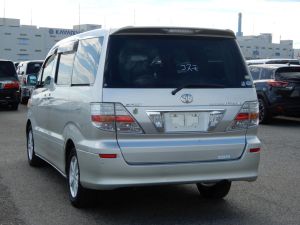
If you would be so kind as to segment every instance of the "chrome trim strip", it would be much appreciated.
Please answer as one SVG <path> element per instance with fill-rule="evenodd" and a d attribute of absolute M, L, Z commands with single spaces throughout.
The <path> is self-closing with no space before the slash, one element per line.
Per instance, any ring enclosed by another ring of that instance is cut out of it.
<path fill-rule="evenodd" d="M 40 155 L 36 153 L 35 154 L 35 155 L 42 159 L 42 160 L 46 162 L 55 169 L 65 178 L 67 178 L 66 174 L 59 169 L 53 164 L 46 159 Z"/>

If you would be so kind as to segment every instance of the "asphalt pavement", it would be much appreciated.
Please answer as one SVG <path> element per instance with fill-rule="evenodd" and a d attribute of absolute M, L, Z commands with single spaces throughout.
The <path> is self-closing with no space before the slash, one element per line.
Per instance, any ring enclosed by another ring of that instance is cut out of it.
<path fill-rule="evenodd" d="M 25 137 L 26 107 L 21 105 L 18 111 L 11 111 L 7 109 L 0 109 L 0 225 L 13 225 L 17 224 L 36 225 L 54 225 L 87 224 L 91 225 L 122 224 L 188 224 L 222 224 L 226 225 L 269 224 L 300 225 L 300 120 L 291 118 L 276 118 L 271 125 L 261 125 L 259 129 L 259 136 L 262 142 L 262 148 L 259 179 L 254 182 L 234 182 L 229 195 L 222 201 L 209 201 L 200 197 L 195 185 L 181 185 L 157 187 L 133 188 L 111 191 L 99 192 L 95 197 L 95 206 L 85 209 L 76 209 L 69 204 L 66 180 L 50 166 L 35 168 L 29 167 L 26 156 Z"/>

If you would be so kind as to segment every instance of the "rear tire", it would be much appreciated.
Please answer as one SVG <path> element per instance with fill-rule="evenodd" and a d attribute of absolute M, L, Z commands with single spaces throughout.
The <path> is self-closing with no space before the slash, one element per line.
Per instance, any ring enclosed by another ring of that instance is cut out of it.
<path fill-rule="evenodd" d="M 15 110 L 14 111 L 18 110 L 19 103 L 15 103 L 11 105 L 11 110 Z"/>
<path fill-rule="evenodd" d="M 26 97 L 21 97 L 20 101 L 22 105 L 23 104 L 27 104 L 28 102 L 28 98 L 27 97 L 25 98 Z"/>
<path fill-rule="evenodd" d="M 34 139 L 31 125 L 29 125 L 27 132 L 27 156 L 29 165 L 33 167 L 38 167 L 42 165 L 44 161 L 37 156 L 36 155 L 34 149 Z"/>
<path fill-rule="evenodd" d="M 209 184 L 199 183 L 198 182 L 197 187 L 202 197 L 209 199 L 221 199 L 225 197 L 228 194 L 231 187 L 231 181 L 224 180 L 214 184 Z"/>
<path fill-rule="evenodd" d="M 67 174 L 68 182 L 69 198 L 71 202 L 72 205 L 77 208 L 81 208 L 89 206 L 92 204 L 91 191 L 91 190 L 83 188 L 80 183 L 80 169 L 76 152 L 76 148 L 73 148 L 69 156 L 68 161 L 68 169 Z"/>
<path fill-rule="evenodd" d="M 265 100 L 261 99 L 263 98 L 258 98 L 259 106 L 259 123 L 262 124 L 266 124 L 270 122 L 271 118 L 271 116 L 268 109 L 267 110 L 267 105 L 265 101 Z"/>

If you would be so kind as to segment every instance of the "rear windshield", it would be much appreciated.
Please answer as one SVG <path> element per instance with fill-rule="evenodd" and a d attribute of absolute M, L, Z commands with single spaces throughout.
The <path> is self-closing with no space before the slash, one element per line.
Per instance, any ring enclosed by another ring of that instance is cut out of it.
<path fill-rule="evenodd" d="M 226 88 L 231 88 L 252 87 L 251 80 L 240 52 L 234 39 L 222 38 L 163 36 L 123 36 L 111 36 L 108 49 L 107 62 L 105 69 L 104 82 L 104 87 L 111 88 L 176 88 L 183 85 L 211 84 L 219 85 Z"/>
<path fill-rule="evenodd" d="M 296 80 L 300 81 L 300 67 L 288 67 L 286 68 L 279 68 L 276 72 L 275 77 L 276 75 L 276 80 Z"/>
<path fill-rule="evenodd" d="M 11 77 L 16 76 L 16 72 L 15 67 L 13 63 L 8 61 L 0 61 L 0 77 Z"/>
<path fill-rule="evenodd" d="M 26 74 L 37 74 L 39 71 L 42 65 L 42 62 L 30 62 L 29 64 L 28 62 Z"/>

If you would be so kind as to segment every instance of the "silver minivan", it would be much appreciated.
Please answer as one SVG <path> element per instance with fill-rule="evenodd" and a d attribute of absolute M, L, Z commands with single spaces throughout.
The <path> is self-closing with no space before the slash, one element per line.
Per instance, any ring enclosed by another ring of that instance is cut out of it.
<path fill-rule="evenodd" d="M 127 27 L 114 30 L 99 29 L 76 35 L 58 42 L 50 51 L 39 73 L 37 85 L 28 104 L 28 118 L 26 127 L 28 160 L 31 166 L 39 166 L 45 160 L 67 178 L 71 203 L 78 208 L 88 204 L 91 190 L 104 190 L 135 186 L 196 183 L 201 195 L 206 198 L 223 198 L 228 194 L 232 181 L 254 181 L 257 177 L 260 152 L 260 142 L 257 137 L 258 115 L 258 102 L 253 82 L 232 31 L 194 28 L 142 27 Z"/>

